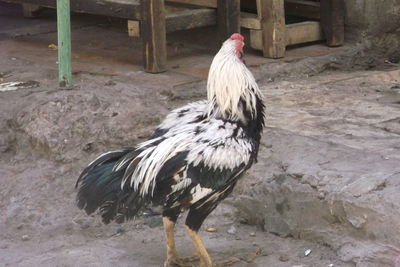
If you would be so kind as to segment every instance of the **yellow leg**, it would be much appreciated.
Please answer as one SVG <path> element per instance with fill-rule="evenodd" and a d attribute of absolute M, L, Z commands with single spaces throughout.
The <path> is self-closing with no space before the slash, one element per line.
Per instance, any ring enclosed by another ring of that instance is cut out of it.
<path fill-rule="evenodd" d="M 163 217 L 163 221 L 164 229 L 166 237 L 167 249 L 167 258 L 176 257 L 177 255 L 176 249 L 175 245 L 174 234 L 175 223 L 168 219 L 170 218 L 167 217 Z"/>
<path fill-rule="evenodd" d="M 200 267 L 212 267 L 212 261 L 200 237 L 197 232 L 192 230 L 188 227 L 186 225 L 186 230 L 194 245 L 197 253 L 200 259 Z"/>
<path fill-rule="evenodd" d="M 176 249 L 174 237 L 175 227 L 175 222 L 171 221 L 168 217 L 163 217 L 163 221 L 164 229 L 166 237 L 167 249 L 167 259 L 164 265 L 165 267 L 174 266 L 180 266 L 184 267 L 188 266 L 192 266 L 193 265 L 188 262 L 192 261 L 191 258 L 185 259 L 180 259 L 178 256 Z"/>

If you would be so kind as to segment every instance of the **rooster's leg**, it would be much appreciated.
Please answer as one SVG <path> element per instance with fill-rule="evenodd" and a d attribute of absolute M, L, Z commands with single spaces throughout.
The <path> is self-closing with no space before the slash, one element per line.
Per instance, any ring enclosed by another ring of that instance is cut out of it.
<path fill-rule="evenodd" d="M 169 218 L 165 216 L 164 218 L 163 216 L 163 223 L 166 237 L 167 249 L 167 259 L 164 265 L 165 267 L 174 266 L 178 266 L 182 267 L 191 266 L 190 261 L 193 261 L 194 257 L 184 258 L 179 258 L 176 249 L 174 236 L 175 228 L 175 222 L 173 221 Z"/>
<path fill-rule="evenodd" d="M 200 260 L 200 267 L 212 267 L 212 261 L 200 237 L 197 231 L 191 229 L 187 226 L 186 225 L 186 230 L 192 241 L 195 247 L 197 255 L 199 256 Z"/>
<path fill-rule="evenodd" d="M 225 198 L 233 189 L 235 182 L 227 186 L 220 191 L 216 191 L 212 194 L 208 195 L 208 197 L 204 197 L 191 206 L 185 222 L 186 226 L 186 230 L 192 241 L 195 247 L 197 253 L 200 259 L 200 267 L 224 266 L 228 265 L 232 263 L 232 261 L 216 262 L 212 262 L 212 261 L 198 233 L 199 229 L 206 218 L 217 206 L 219 202 Z"/>

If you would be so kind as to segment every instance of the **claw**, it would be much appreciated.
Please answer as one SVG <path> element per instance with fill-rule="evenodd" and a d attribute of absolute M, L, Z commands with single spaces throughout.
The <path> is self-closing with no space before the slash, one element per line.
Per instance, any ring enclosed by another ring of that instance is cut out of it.
<path fill-rule="evenodd" d="M 229 259 L 215 262 L 213 263 L 213 267 L 224 267 L 229 266 L 233 264 L 241 261 L 242 260 L 236 257 L 230 257 Z"/>
<path fill-rule="evenodd" d="M 199 261 L 200 259 L 199 255 L 195 252 L 190 256 L 179 259 L 186 262 L 192 262 Z"/>
<path fill-rule="evenodd" d="M 187 258 L 174 258 L 176 259 L 170 258 L 172 259 L 167 259 L 165 263 L 164 262 L 164 267 L 193 267 L 195 266 L 191 263 L 192 262 L 185 259 Z"/>

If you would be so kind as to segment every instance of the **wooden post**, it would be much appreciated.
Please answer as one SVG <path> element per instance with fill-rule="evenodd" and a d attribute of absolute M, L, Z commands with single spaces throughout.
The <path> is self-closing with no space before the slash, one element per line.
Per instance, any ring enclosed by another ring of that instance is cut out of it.
<path fill-rule="evenodd" d="M 219 37 L 221 41 L 225 41 L 231 34 L 236 33 L 240 33 L 240 0 L 217 0 L 217 21 L 218 27 Z"/>
<path fill-rule="evenodd" d="M 57 0 L 57 20 L 58 42 L 58 57 L 59 79 L 59 83 L 61 87 L 71 88 L 72 84 L 71 57 L 71 39 L 70 16 L 70 0 Z"/>
<path fill-rule="evenodd" d="M 263 50 L 263 54 L 265 57 L 276 58 L 280 58 L 284 57 L 285 53 L 286 45 L 286 30 L 285 23 L 284 4 L 284 0 L 257 0 L 257 9 L 261 17 L 261 22 Z"/>
<path fill-rule="evenodd" d="M 164 0 L 141 0 L 142 10 L 142 19 L 140 24 L 141 30 L 140 29 L 143 45 L 143 51 L 144 71 L 152 73 L 157 73 L 164 72 L 166 69 L 167 54 L 166 49 L 166 36 L 165 17 Z"/>
<path fill-rule="evenodd" d="M 320 18 L 322 26 L 323 31 L 327 40 L 327 44 L 330 46 L 338 46 L 343 45 L 344 41 L 344 0 L 320 0 Z"/>
<path fill-rule="evenodd" d="M 42 8 L 39 5 L 27 3 L 22 3 L 23 16 L 26 18 L 32 18 L 36 17 L 37 12 Z"/>

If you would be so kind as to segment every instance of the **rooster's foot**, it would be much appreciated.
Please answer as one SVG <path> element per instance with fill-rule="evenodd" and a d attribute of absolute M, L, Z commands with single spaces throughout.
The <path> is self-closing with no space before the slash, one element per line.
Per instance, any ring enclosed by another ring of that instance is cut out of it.
<path fill-rule="evenodd" d="M 225 260 L 217 261 L 213 263 L 213 267 L 226 267 L 241 261 L 242 260 L 236 257 L 230 257 L 230 258 Z"/>
<path fill-rule="evenodd" d="M 166 260 L 164 267 L 193 267 L 195 266 L 192 262 L 200 260 L 197 254 L 195 253 L 190 256 L 181 258 L 176 257 L 172 257 Z"/>

